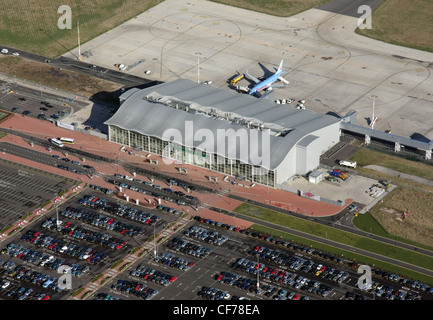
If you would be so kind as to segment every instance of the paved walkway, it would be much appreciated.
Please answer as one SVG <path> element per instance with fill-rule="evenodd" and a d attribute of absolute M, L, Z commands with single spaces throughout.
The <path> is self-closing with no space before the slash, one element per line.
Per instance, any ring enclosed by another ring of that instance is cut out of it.
<path fill-rule="evenodd" d="M 233 210 L 237 203 L 232 200 L 216 200 L 220 198 L 225 198 L 223 192 L 228 192 L 243 197 L 251 199 L 306 215 L 321 216 L 333 215 L 341 211 L 344 207 L 316 201 L 301 197 L 296 194 L 284 190 L 270 188 L 259 185 L 252 186 L 251 182 L 237 180 L 236 184 L 232 184 L 230 179 L 224 180 L 225 175 L 190 165 L 166 163 L 161 157 L 143 152 L 132 150 L 132 155 L 124 151 L 131 151 L 131 147 L 124 149 L 121 145 L 107 141 L 98 137 L 57 127 L 50 122 L 20 115 L 16 115 L 0 124 L 0 128 L 14 129 L 41 139 L 47 140 L 51 138 L 64 136 L 74 138 L 76 143 L 71 147 L 116 160 L 115 163 L 100 163 L 86 160 L 87 164 L 94 166 L 97 171 L 92 180 L 90 178 L 81 176 L 56 168 L 33 163 L 34 166 L 38 166 L 52 172 L 89 183 L 113 188 L 103 180 L 103 176 L 115 173 L 132 175 L 120 165 L 125 162 L 140 166 L 158 173 L 168 174 L 176 178 L 197 183 L 221 191 L 220 195 L 193 193 L 204 203 L 209 204 L 215 202 L 227 210 Z M 3 140 L 12 142 L 27 147 L 31 146 L 20 138 L 8 134 Z M 139 199 L 143 201 L 149 201 L 142 195 L 128 190 L 129 199 Z M 34 145 L 35 150 L 48 152 L 45 148 Z M 149 159 L 158 160 L 158 165 L 149 163 Z M 187 169 L 187 174 L 179 171 L 180 167 Z M 19 158 L 13 158 L 19 162 Z"/>
<path fill-rule="evenodd" d="M 433 180 L 413 175 L 405 173 L 395 170 L 387 168 L 382 166 L 376 165 L 368 165 L 364 168 L 370 169 L 384 173 L 393 176 L 413 181 L 418 183 L 423 184 L 430 186 L 433 186 Z"/>

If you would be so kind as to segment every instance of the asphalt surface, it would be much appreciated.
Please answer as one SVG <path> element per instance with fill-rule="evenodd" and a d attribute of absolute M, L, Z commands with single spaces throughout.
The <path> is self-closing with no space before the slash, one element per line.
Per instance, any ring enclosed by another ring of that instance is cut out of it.
<path fill-rule="evenodd" d="M 32 168 L 15 164 L 9 165 L 7 161 L 0 163 L 0 222 L 0 230 L 6 226 L 14 223 L 25 214 L 37 209 L 44 203 L 54 198 L 63 190 L 70 188 L 73 184 L 72 180 L 58 176 L 52 176 L 37 169 Z M 4 152 L 3 143 L 0 148 L 0 152 Z"/>
<path fill-rule="evenodd" d="M 32 89 L 12 82 L 0 81 L 0 87 L 2 91 L 0 93 L 0 108 L 12 112 L 19 114 L 24 114 L 31 112 L 28 116 L 36 117 L 40 115 L 44 115 L 44 119 L 51 118 L 54 120 L 60 120 L 71 112 L 78 111 L 86 105 L 85 103 L 76 100 L 72 101 L 60 95 L 55 95 L 44 92 L 41 90 Z"/>
<path fill-rule="evenodd" d="M 349 16 L 354 17 L 360 17 L 364 12 L 358 13 L 358 8 L 363 5 L 367 5 L 374 11 L 384 0 L 334 0 L 319 6 L 315 8 L 335 13 Z"/>
<path fill-rule="evenodd" d="M 0 151 L 4 152 L 31 160 L 36 161 L 43 164 L 50 165 L 54 167 L 65 166 L 73 168 L 78 171 L 80 171 L 84 174 L 94 174 L 95 170 L 92 168 L 87 168 L 80 164 L 76 164 L 71 161 L 68 161 L 68 158 L 65 157 L 60 159 L 57 159 L 52 156 L 45 153 L 33 150 L 32 149 L 23 147 L 6 142 L 0 142 Z"/>
<path fill-rule="evenodd" d="M 61 148 L 54 145 L 49 141 L 33 137 L 33 136 L 11 129 L 3 128 L 2 131 L 13 134 L 17 136 L 21 137 L 30 143 L 31 142 L 37 144 L 46 148 L 51 148 L 52 150 L 56 150 L 63 153 L 66 152 L 75 155 L 79 157 L 83 157 L 87 159 L 91 159 L 97 161 L 102 161 L 110 163 L 116 163 L 116 160 L 100 156 L 81 150 L 69 147 L 65 145 L 65 146 Z"/>

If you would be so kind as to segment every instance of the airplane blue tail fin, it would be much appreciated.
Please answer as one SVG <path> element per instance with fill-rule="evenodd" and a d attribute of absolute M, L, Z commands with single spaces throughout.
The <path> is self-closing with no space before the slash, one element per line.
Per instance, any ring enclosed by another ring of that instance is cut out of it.
<path fill-rule="evenodd" d="M 281 60 L 278 70 L 279 71 L 281 71 L 283 66 L 283 60 Z"/>

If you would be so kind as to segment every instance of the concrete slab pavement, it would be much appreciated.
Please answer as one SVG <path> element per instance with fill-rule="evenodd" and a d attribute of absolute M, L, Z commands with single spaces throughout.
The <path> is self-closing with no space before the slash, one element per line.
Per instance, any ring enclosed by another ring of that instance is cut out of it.
<path fill-rule="evenodd" d="M 386 130 L 390 122 L 395 134 L 409 137 L 416 132 L 433 140 L 433 128 L 429 120 L 433 117 L 433 79 L 430 73 L 433 53 L 400 47 L 357 35 L 355 31 L 359 18 L 318 9 L 311 9 L 290 17 L 277 17 L 201 0 L 167 0 L 114 29 L 82 45 L 80 50 L 93 52 L 83 59 L 90 63 L 99 64 L 112 69 L 117 62 L 135 67 L 123 72 L 142 76 L 145 70 L 151 70 L 150 79 L 164 81 L 185 78 L 197 81 L 213 80 L 212 86 L 229 89 L 228 80 L 238 73 L 245 73 L 247 69 L 255 76 L 263 76 L 265 68 L 271 71 L 284 59 L 284 70 L 290 73 L 286 76 L 295 86 L 273 90 L 275 98 L 306 99 L 306 108 L 321 113 L 331 112 L 342 116 L 353 110 L 358 112 L 358 124 L 368 127 L 368 119 L 372 114 L 372 95 L 377 96 L 375 113 L 378 117 L 375 129 Z M 240 85 L 249 85 L 248 81 L 242 79 Z"/>

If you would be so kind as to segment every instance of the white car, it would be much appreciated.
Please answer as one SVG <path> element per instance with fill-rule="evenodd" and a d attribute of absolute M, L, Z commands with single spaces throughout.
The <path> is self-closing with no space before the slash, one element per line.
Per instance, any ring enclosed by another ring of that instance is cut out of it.
<path fill-rule="evenodd" d="M 3 49 L 2 48 L 1 53 L 6 54 L 8 53 L 8 49 Z"/>
<path fill-rule="evenodd" d="M 144 73 L 147 75 L 151 73 L 151 70 L 146 70 Z"/>
<path fill-rule="evenodd" d="M 1 287 L 3 289 L 7 288 L 10 284 L 10 282 L 8 281 L 3 281 Z"/>
<path fill-rule="evenodd" d="M 14 57 L 15 56 L 19 56 L 19 53 L 17 52 L 13 52 Z"/>

